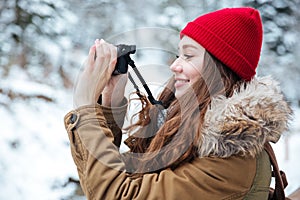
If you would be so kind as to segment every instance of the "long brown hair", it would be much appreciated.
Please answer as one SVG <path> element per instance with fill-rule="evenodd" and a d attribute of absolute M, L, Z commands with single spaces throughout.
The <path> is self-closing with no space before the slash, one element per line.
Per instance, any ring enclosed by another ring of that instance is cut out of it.
<path fill-rule="evenodd" d="M 200 74 L 199 79 L 185 95 L 177 100 L 174 95 L 174 78 L 171 78 L 162 92 L 159 98 L 167 109 L 165 121 L 161 127 L 158 126 L 157 121 L 163 108 L 151 105 L 144 97 L 143 102 L 143 108 L 138 114 L 139 118 L 138 122 L 128 128 L 129 132 L 136 129 L 139 125 L 139 130 L 129 137 L 125 142 L 131 149 L 131 155 L 136 158 L 131 160 L 131 165 L 133 173 L 144 173 L 156 171 L 169 167 L 174 168 L 183 163 L 193 160 L 197 155 L 197 148 L 201 135 L 201 130 L 207 108 L 209 107 L 211 101 L 211 97 L 219 95 L 231 96 L 234 88 L 241 79 L 227 67 L 207 52 L 205 52 L 204 59 L 204 64 Z"/>

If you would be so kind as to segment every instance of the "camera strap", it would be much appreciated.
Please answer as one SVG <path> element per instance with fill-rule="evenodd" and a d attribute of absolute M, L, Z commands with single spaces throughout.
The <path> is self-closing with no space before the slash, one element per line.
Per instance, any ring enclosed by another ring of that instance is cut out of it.
<path fill-rule="evenodd" d="M 155 99 L 152 94 L 149 88 L 144 79 L 138 70 L 133 60 L 131 59 L 129 59 L 128 63 L 132 68 L 135 73 L 142 84 L 148 95 L 148 98 L 151 104 L 154 105 L 160 105 L 164 107 L 162 102 Z M 128 73 L 128 77 L 129 79 L 132 83 L 137 92 L 138 96 L 141 97 L 140 91 L 137 85 L 134 80 L 130 74 L 131 73 Z"/>

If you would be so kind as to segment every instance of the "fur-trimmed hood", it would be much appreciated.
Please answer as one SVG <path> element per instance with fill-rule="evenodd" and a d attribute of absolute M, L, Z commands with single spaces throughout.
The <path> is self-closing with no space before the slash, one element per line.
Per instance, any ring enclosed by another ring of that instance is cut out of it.
<path fill-rule="evenodd" d="M 266 142 L 277 142 L 282 134 L 287 128 L 290 117 L 292 112 L 281 91 L 278 83 L 270 77 L 266 77 L 256 78 L 247 83 L 245 87 L 241 87 L 240 91 L 235 91 L 231 98 L 219 97 L 213 99 L 210 107 L 205 115 L 204 124 L 202 132 L 202 137 L 199 142 L 199 157 L 211 156 L 222 157 L 225 158 L 237 154 L 254 156 L 261 152 Z"/>

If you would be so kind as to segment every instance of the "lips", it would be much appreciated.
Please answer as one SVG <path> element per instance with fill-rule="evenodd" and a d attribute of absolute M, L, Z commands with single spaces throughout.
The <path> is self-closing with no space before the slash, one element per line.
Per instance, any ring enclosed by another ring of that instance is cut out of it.
<path fill-rule="evenodd" d="M 174 80 L 176 81 L 174 87 L 175 85 L 175 88 L 181 87 L 189 83 L 190 81 L 187 79 L 178 79 L 180 78 Z"/>

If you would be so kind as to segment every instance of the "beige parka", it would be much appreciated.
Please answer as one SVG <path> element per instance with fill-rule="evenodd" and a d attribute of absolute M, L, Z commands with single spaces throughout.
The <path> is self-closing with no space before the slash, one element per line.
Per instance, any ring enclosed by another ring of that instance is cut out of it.
<path fill-rule="evenodd" d="M 126 171 L 126 167 L 118 148 L 122 134 L 120 128 L 123 124 L 127 105 L 119 108 L 109 108 L 99 105 L 84 106 L 70 112 L 64 117 L 65 125 L 70 141 L 71 152 L 78 171 L 81 186 L 87 198 L 95 200 L 110 199 L 130 199 L 150 200 L 159 199 L 166 200 L 197 199 L 208 200 L 231 199 L 251 199 L 260 200 L 267 199 L 271 176 L 271 171 L 269 157 L 263 149 L 265 142 L 277 142 L 281 135 L 286 129 L 291 111 L 280 90 L 277 83 L 270 77 L 256 78 L 248 83 L 246 87 L 235 93 L 229 98 L 220 97 L 213 99 L 210 109 L 206 113 L 202 138 L 199 142 L 199 157 L 172 170 L 168 168 L 154 173 L 147 173 L 140 177 L 133 177 Z"/>

